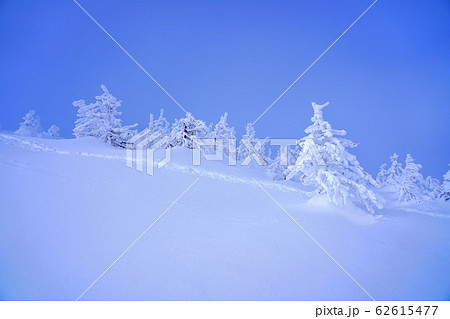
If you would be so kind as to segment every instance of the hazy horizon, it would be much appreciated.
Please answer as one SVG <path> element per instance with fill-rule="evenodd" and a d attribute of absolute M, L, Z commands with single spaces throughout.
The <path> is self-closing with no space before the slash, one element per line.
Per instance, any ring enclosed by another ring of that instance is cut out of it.
<path fill-rule="evenodd" d="M 281 3 L 273 1 L 195 2 L 170 1 L 165 3 L 142 1 L 112 2 L 106 6 L 100 1 L 79 0 L 80 4 L 142 64 L 182 106 L 207 123 L 216 122 L 225 111 L 229 113 L 229 123 L 236 128 L 238 137 L 243 133 L 245 124 L 254 121 L 373 1 L 289 1 Z M 422 173 L 441 179 L 450 161 L 450 138 L 448 131 L 450 115 L 448 86 L 450 82 L 450 4 L 446 1 L 384 1 L 380 0 L 275 106 L 255 124 L 258 137 L 288 138 L 302 137 L 312 115 L 311 102 L 331 102 L 325 110 L 325 117 L 336 129 L 346 129 L 349 138 L 360 144 L 354 151 L 365 169 L 373 175 L 394 151 L 403 159 L 408 152 L 423 166 Z M 101 93 L 100 84 L 106 84 L 112 94 L 122 100 L 122 119 L 125 124 L 139 123 L 139 130 L 147 125 L 150 112 L 157 113 L 163 107 L 170 122 L 184 115 L 178 106 L 165 95 L 73 1 L 50 1 L 44 2 L 7 0 L 0 3 L 0 70 L 2 105 L 0 109 L 0 122 L 3 130 L 16 130 L 24 114 L 30 109 L 35 109 L 46 129 L 52 124 L 59 125 L 63 137 L 71 138 L 77 109 L 71 105 L 73 100 L 83 99 L 88 102 Z"/>

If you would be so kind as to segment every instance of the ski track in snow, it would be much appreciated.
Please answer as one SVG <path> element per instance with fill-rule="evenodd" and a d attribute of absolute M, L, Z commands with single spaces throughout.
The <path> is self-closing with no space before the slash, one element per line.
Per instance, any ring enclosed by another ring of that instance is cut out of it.
<path fill-rule="evenodd" d="M 390 207 L 396 209 L 397 209 L 402 211 L 411 213 L 415 213 L 432 217 L 437 218 L 439 218 L 450 219 L 450 215 L 441 214 L 431 210 L 428 210 L 425 208 L 418 209 L 413 207 L 407 206 L 401 204 L 395 205 L 395 204 Z"/>
<path fill-rule="evenodd" d="M 125 156 L 109 155 L 83 151 L 77 152 L 63 150 L 45 145 L 34 141 L 27 140 L 26 138 L 4 134 L 0 134 L 0 141 L 5 144 L 33 151 L 49 152 L 64 155 L 91 157 L 110 160 L 116 160 L 125 161 Z M 162 167 L 166 169 L 186 174 L 191 174 L 203 177 L 234 183 L 251 185 L 257 187 L 254 181 L 251 179 L 204 169 L 197 166 L 192 166 L 171 162 Z M 306 199 L 311 198 L 311 193 L 296 188 L 270 181 L 258 180 L 261 185 L 268 189 L 282 192 L 293 193 Z M 394 203 L 384 208 L 391 208 L 411 213 L 415 213 L 435 218 L 439 218 L 450 219 L 450 215 L 443 214 L 424 208 L 418 209 L 413 207 Z"/>
<path fill-rule="evenodd" d="M 172 170 L 181 172 L 188 173 L 219 180 L 231 182 L 244 184 L 248 184 L 253 186 L 257 186 L 253 180 L 249 179 L 221 173 L 213 171 L 209 171 L 198 167 L 193 167 L 179 164 L 175 163 L 168 163 L 165 167 Z M 261 181 L 259 180 L 257 182 L 266 187 L 271 189 L 276 190 L 283 192 L 289 192 L 299 194 L 305 197 L 305 198 L 309 198 L 308 192 L 306 192 L 296 188 L 278 184 L 274 182 Z"/>
<path fill-rule="evenodd" d="M 33 151 L 49 152 L 64 155 L 69 155 L 91 157 L 113 160 L 120 160 L 125 162 L 125 156 L 109 155 L 87 152 L 72 152 L 51 147 L 32 141 L 27 140 L 23 138 L 4 134 L 0 134 L 0 140 L 5 144 Z M 250 179 L 203 169 L 202 168 L 170 162 L 163 167 L 163 168 L 187 174 L 192 174 L 228 182 L 251 185 L 256 187 L 255 182 Z M 294 193 L 302 196 L 306 199 L 311 197 L 309 193 L 296 188 L 278 184 L 275 182 L 271 182 L 258 180 L 258 182 L 265 187 L 277 191 Z"/>
<path fill-rule="evenodd" d="M 125 158 L 121 156 L 108 155 L 100 154 L 85 152 L 74 152 L 61 150 L 41 144 L 13 136 L 2 134 L 0 134 L 0 137 L 4 144 L 10 145 L 29 150 L 34 151 L 50 152 L 65 155 L 75 155 L 92 157 L 121 160 L 125 160 Z"/>

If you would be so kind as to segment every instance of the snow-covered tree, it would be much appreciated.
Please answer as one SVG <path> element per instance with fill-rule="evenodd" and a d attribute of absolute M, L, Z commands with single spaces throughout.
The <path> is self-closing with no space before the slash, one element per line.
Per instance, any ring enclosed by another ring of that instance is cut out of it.
<path fill-rule="evenodd" d="M 420 170 L 422 166 L 416 163 L 410 154 L 407 154 L 405 161 L 405 166 L 402 172 L 400 180 L 399 191 L 399 201 L 404 202 L 415 201 L 419 202 L 424 199 L 424 194 L 425 182 Z"/>
<path fill-rule="evenodd" d="M 375 207 L 382 208 L 379 200 L 372 189 L 376 184 L 375 180 L 366 172 L 362 168 L 356 157 L 348 152 L 347 148 L 357 147 L 355 143 L 342 137 L 346 135 L 346 131 L 333 129 L 329 123 L 323 119 L 323 114 L 322 109 L 328 105 L 328 102 L 322 105 L 311 103 L 315 114 L 310 120 L 314 123 L 304 130 L 308 135 L 301 140 L 300 145 L 302 149 L 298 159 L 295 164 L 288 167 L 288 174 L 285 179 L 299 178 L 305 185 L 312 185 L 316 187 L 316 193 L 326 195 L 330 201 L 339 206 L 343 206 L 350 200 L 354 201 L 364 206 L 368 211 L 373 212 Z"/>
<path fill-rule="evenodd" d="M 105 85 L 101 85 L 103 92 L 101 96 L 96 96 L 96 98 L 99 103 L 100 117 L 99 138 L 106 143 L 115 146 L 119 146 L 123 147 L 123 143 L 132 136 L 136 134 L 136 130 L 131 129 L 137 126 L 137 124 L 122 126 L 122 120 L 115 117 L 121 115 L 121 112 L 116 109 L 121 106 L 121 101 L 119 100 L 110 93 Z"/>
<path fill-rule="evenodd" d="M 15 131 L 16 134 L 26 136 L 40 136 L 42 132 L 42 128 L 40 123 L 40 119 L 36 114 L 34 110 L 30 110 L 23 118 L 23 120 L 20 124 L 19 128 Z"/>
<path fill-rule="evenodd" d="M 398 188 L 401 182 L 401 177 L 403 173 L 403 171 L 402 164 L 398 162 L 398 157 L 399 157 L 395 152 L 390 158 L 391 162 L 391 165 L 387 171 L 387 173 L 385 177 L 384 182 L 382 186 L 392 186 Z"/>
<path fill-rule="evenodd" d="M 443 176 L 444 178 L 444 180 L 442 186 L 442 191 L 441 198 L 442 198 L 446 201 L 450 201 L 450 170 Z"/>
<path fill-rule="evenodd" d="M 59 138 L 60 137 L 59 134 L 60 128 L 58 126 L 54 125 L 52 125 L 47 131 L 48 138 L 49 137 L 55 139 Z"/>
<path fill-rule="evenodd" d="M 227 122 L 228 117 L 228 113 L 225 112 L 220 118 L 219 122 L 217 123 L 208 135 L 208 137 L 214 139 L 215 143 L 214 150 L 216 150 L 216 146 L 221 147 L 225 154 L 229 154 L 229 147 L 228 147 L 230 139 L 235 139 L 235 131 L 234 127 L 230 127 Z M 220 138 L 223 142 L 218 143 Z"/>
<path fill-rule="evenodd" d="M 159 119 L 158 117 L 155 121 L 153 113 L 150 114 L 148 127 L 150 131 L 150 133 L 155 133 L 157 132 L 161 134 L 161 136 L 165 136 L 170 134 L 169 125 L 169 123 L 164 116 L 164 109 L 161 109 L 160 112 Z M 169 143 L 164 143 L 166 144 L 160 146 L 164 148 L 171 144 Z"/>
<path fill-rule="evenodd" d="M 164 109 L 162 109 L 161 108 L 159 117 L 155 120 L 153 120 L 153 114 L 151 114 L 150 122 L 149 125 L 149 129 L 153 132 L 159 132 L 163 135 L 165 135 L 169 134 L 169 123 L 164 116 Z"/>
<path fill-rule="evenodd" d="M 255 147 L 254 152 L 259 145 L 261 147 L 257 151 L 266 162 L 269 162 L 265 154 L 265 146 L 268 142 L 268 138 L 262 139 L 257 139 L 255 136 L 255 131 L 254 127 L 251 122 L 246 125 L 246 133 L 242 137 L 239 143 L 237 150 L 237 160 L 242 161 L 250 155 L 250 150 L 245 144 L 244 140 L 248 141 L 248 142 Z"/>
<path fill-rule="evenodd" d="M 285 164 L 284 166 L 280 164 L 282 161 L 282 155 L 280 150 L 279 149 L 276 156 L 274 159 L 270 159 L 266 168 L 266 171 L 271 178 L 275 180 L 282 180 L 286 179 L 284 173 L 287 167 Z"/>
<path fill-rule="evenodd" d="M 300 153 L 298 146 L 294 148 L 292 147 L 288 148 L 287 153 L 284 153 L 279 149 L 275 158 L 270 160 L 268 165 L 266 171 L 271 178 L 275 180 L 285 180 L 290 171 L 288 168 L 293 165 L 294 165 Z M 270 159 L 270 156 L 267 157 Z"/>
<path fill-rule="evenodd" d="M 72 105 L 78 108 L 77 115 L 77 119 L 75 122 L 75 128 L 73 129 L 73 133 L 76 138 L 90 137 L 94 137 L 98 138 L 100 134 L 100 111 L 99 106 L 100 104 L 98 100 L 94 103 L 86 104 L 84 100 L 81 99 L 73 102 Z"/>
<path fill-rule="evenodd" d="M 193 138 L 202 138 L 206 137 L 209 132 L 209 128 L 202 120 L 196 119 L 189 113 L 187 113 L 186 116 L 180 119 L 176 119 L 172 126 L 171 134 L 171 142 L 168 144 L 173 147 L 176 146 L 181 146 L 193 149 Z"/>
<path fill-rule="evenodd" d="M 425 198 L 432 201 L 438 199 L 442 193 L 443 192 L 443 188 L 439 180 L 430 176 L 428 176 L 424 181 L 424 192 Z"/>
<path fill-rule="evenodd" d="M 383 163 L 380 167 L 379 171 L 376 177 L 376 182 L 377 180 L 378 187 L 381 187 L 385 185 L 388 174 L 387 169 L 386 170 L 387 164 L 385 163 Z"/>
<path fill-rule="evenodd" d="M 125 141 L 136 133 L 136 131 L 131 129 L 138 125 L 137 124 L 125 126 L 122 126 L 122 121 L 115 117 L 122 114 L 116 109 L 121 106 L 121 101 L 119 100 L 110 93 L 105 85 L 101 85 L 104 94 L 95 97 L 96 102 L 87 105 L 84 100 L 80 100 L 73 102 L 73 106 L 78 107 L 77 119 L 75 123 L 74 134 L 77 138 L 92 136 L 98 138 L 104 142 L 114 146 L 123 146 L 124 141 Z"/>

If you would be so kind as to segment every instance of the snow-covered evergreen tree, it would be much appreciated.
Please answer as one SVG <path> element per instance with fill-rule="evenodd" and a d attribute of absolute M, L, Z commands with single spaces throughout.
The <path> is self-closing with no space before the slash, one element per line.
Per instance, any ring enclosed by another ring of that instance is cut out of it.
<path fill-rule="evenodd" d="M 171 142 L 168 144 L 172 147 L 177 146 L 181 146 L 193 149 L 193 138 L 202 138 L 206 137 L 209 132 L 209 128 L 202 120 L 196 119 L 189 113 L 187 113 L 186 116 L 180 119 L 176 119 L 172 126 L 171 134 Z"/>
<path fill-rule="evenodd" d="M 410 154 L 407 154 L 405 161 L 405 166 L 402 173 L 400 180 L 399 191 L 399 201 L 402 202 L 416 201 L 419 202 L 423 200 L 424 196 L 425 181 L 421 173 L 420 174 L 421 165 L 416 163 Z"/>
<path fill-rule="evenodd" d="M 282 161 L 282 155 L 281 150 L 278 150 L 276 157 L 274 159 L 270 159 L 266 168 L 266 171 L 271 178 L 275 180 L 282 180 L 286 179 L 284 173 L 287 167 L 285 164 L 284 166 L 280 164 Z"/>
<path fill-rule="evenodd" d="M 106 143 L 115 146 L 119 146 L 123 147 L 123 143 L 132 136 L 136 134 L 136 130 L 131 129 L 137 126 L 137 124 L 122 126 L 122 120 L 115 117 L 121 115 L 121 112 L 117 110 L 121 105 L 121 101 L 119 100 L 110 93 L 105 85 L 100 85 L 103 91 L 102 95 L 95 97 L 99 103 L 100 117 L 99 138 Z"/>
<path fill-rule="evenodd" d="M 161 134 L 161 138 L 163 136 L 170 135 L 169 124 L 168 122 L 164 116 L 164 109 L 161 109 L 160 112 L 159 119 L 158 117 L 155 121 L 153 113 L 150 114 L 148 127 L 150 131 L 150 133 L 155 133 L 157 132 Z M 168 147 L 166 146 L 171 143 L 166 143 L 160 146 L 163 148 Z"/>
<path fill-rule="evenodd" d="M 381 187 L 385 185 L 388 174 L 387 168 L 386 170 L 387 164 L 385 163 L 383 163 L 380 167 L 379 171 L 376 177 L 376 179 L 378 187 Z"/>
<path fill-rule="evenodd" d="M 242 137 L 239 143 L 237 150 L 237 160 L 242 161 L 250 155 L 248 147 L 245 145 L 244 140 L 247 140 L 252 145 L 256 148 L 259 144 L 260 147 L 258 151 L 262 158 L 267 162 L 269 162 L 265 154 L 265 146 L 268 142 L 268 138 L 262 139 L 257 139 L 255 136 L 255 131 L 254 127 L 251 122 L 246 125 L 246 133 Z"/>
<path fill-rule="evenodd" d="M 153 132 L 159 132 L 163 135 L 166 135 L 170 133 L 169 126 L 170 126 L 164 115 L 164 109 L 162 109 L 161 108 L 159 117 L 155 120 L 154 119 L 153 129 L 150 130 Z"/>
<path fill-rule="evenodd" d="M 86 104 L 84 100 L 81 99 L 73 102 L 72 105 L 78 108 L 77 115 L 77 119 L 75 122 L 75 128 L 73 129 L 73 133 L 76 138 L 90 137 L 94 137 L 98 138 L 100 135 L 100 125 L 101 127 L 100 118 L 100 110 L 99 108 L 100 104 L 98 100 L 94 103 Z"/>
<path fill-rule="evenodd" d="M 247 147 L 244 144 L 242 140 L 244 139 L 248 139 L 249 140 L 254 144 L 256 139 L 255 138 L 255 130 L 252 124 L 248 123 L 245 128 L 246 132 L 242 137 L 239 143 L 237 150 L 237 157 L 239 161 L 241 161 L 249 155 L 249 151 Z"/>
<path fill-rule="evenodd" d="M 424 184 L 424 192 L 425 198 L 432 201 L 438 199 L 442 193 L 443 192 L 443 188 L 439 180 L 430 176 L 429 176 L 425 179 Z"/>
<path fill-rule="evenodd" d="M 391 165 L 387 171 L 387 173 L 385 177 L 384 182 L 382 186 L 392 186 L 396 188 L 398 188 L 401 182 L 401 178 L 403 171 L 402 164 L 398 162 L 398 157 L 399 157 L 395 152 L 390 158 L 391 162 Z"/>
<path fill-rule="evenodd" d="M 26 136 L 31 136 L 35 137 L 40 136 L 42 132 L 42 128 L 40 123 L 40 119 L 36 114 L 34 110 L 30 110 L 23 118 L 23 120 L 20 124 L 19 128 L 15 131 L 15 134 Z"/>
<path fill-rule="evenodd" d="M 299 157 L 295 164 L 290 166 L 286 179 L 300 178 L 304 184 L 316 186 L 316 193 L 326 195 L 330 201 L 339 206 L 344 206 L 347 201 L 351 200 L 361 204 L 369 211 L 373 212 L 375 207 L 382 208 L 379 200 L 372 189 L 376 184 L 375 180 L 366 172 L 362 168 L 356 157 L 348 152 L 347 148 L 357 147 L 355 143 L 342 137 L 346 135 L 346 131 L 332 129 L 331 125 L 323 119 L 323 114 L 322 109 L 329 104 L 328 102 L 322 105 L 311 103 L 315 114 L 310 120 L 314 123 L 304 130 L 308 135 L 302 139 L 300 145 L 302 149 Z"/>
<path fill-rule="evenodd" d="M 55 125 L 51 125 L 47 132 L 48 137 L 55 139 L 59 138 L 60 137 L 59 134 L 60 129 L 59 127 Z"/>
<path fill-rule="evenodd" d="M 228 113 L 225 112 L 220 118 L 219 122 L 217 123 L 208 135 L 208 137 L 214 139 L 215 143 L 214 149 L 215 151 L 217 146 L 221 148 L 225 154 L 229 154 L 229 139 L 235 139 L 235 131 L 234 127 L 230 127 L 227 122 L 228 117 Z M 221 142 L 217 141 L 221 138 Z"/>
<path fill-rule="evenodd" d="M 136 131 L 131 129 L 137 126 L 137 124 L 125 126 L 122 126 L 122 121 L 115 117 L 122 114 L 116 109 L 121 106 L 121 101 L 120 101 L 110 93 L 105 85 L 100 85 L 103 91 L 102 95 L 96 97 L 96 102 L 87 105 L 84 100 L 80 100 L 73 102 L 73 106 L 78 107 L 77 119 L 75 123 L 75 127 L 73 131 L 74 135 L 78 138 L 91 136 L 98 138 L 104 142 L 114 146 L 119 146 L 123 147 L 124 142 L 136 133 Z"/>
<path fill-rule="evenodd" d="M 292 147 L 288 148 L 287 154 L 283 154 L 280 149 L 278 150 L 275 158 L 270 161 L 266 169 L 266 171 L 271 178 L 275 180 L 285 180 L 290 171 L 288 168 L 294 164 L 299 156 L 300 152 L 297 145 L 297 147 Z"/>
<path fill-rule="evenodd" d="M 443 176 L 444 178 L 444 180 L 442 186 L 442 194 L 439 196 L 446 201 L 450 201 L 450 170 Z"/>

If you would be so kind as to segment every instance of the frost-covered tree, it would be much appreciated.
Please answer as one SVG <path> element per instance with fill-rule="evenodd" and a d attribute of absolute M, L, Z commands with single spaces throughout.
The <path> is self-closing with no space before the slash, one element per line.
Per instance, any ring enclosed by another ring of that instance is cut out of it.
<path fill-rule="evenodd" d="M 72 105 L 78 108 L 77 113 L 77 119 L 75 122 L 75 127 L 73 130 L 73 135 L 77 138 L 90 137 L 94 137 L 98 138 L 100 135 L 100 125 L 101 127 L 100 118 L 100 111 L 99 107 L 100 105 L 99 101 L 93 102 L 95 103 L 86 104 L 84 100 L 81 99 L 73 102 Z"/>
<path fill-rule="evenodd" d="M 440 197 L 446 201 L 450 201 L 450 170 L 443 176 L 444 178 L 444 180 L 442 186 L 442 193 Z"/>
<path fill-rule="evenodd" d="M 254 127 L 251 122 L 246 125 L 246 133 L 242 137 L 239 143 L 237 150 L 237 157 L 239 161 L 242 161 L 250 155 L 250 151 L 246 144 L 245 146 L 244 140 L 248 141 L 252 145 L 254 146 L 254 151 L 258 151 L 262 158 L 267 162 L 267 158 L 265 155 L 265 146 L 268 142 L 268 138 L 262 139 L 257 139 L 255 136 L 255 131 Z M 256 149 L 259 145 L 261 147 L 257 150 Z"/>
<path fill-rule="evenodd" d="M 121 106 L 121 101 L 119 100 L 110 93 L 105 85 L 101 85 L 104 94 L 95 97 L 96 102 L 87 105 L 84 100 L 80 100 L 73 102 L 73 106 L 78 107 L 77 119 L 75 123 L 75 127 L 73 131 L 74 135 L 78 138 L 85 137 L 95 137 L 110 145 L 123 147 L 123 143 L 129 138 L 137 132 L 131 129 L 138 125 L 137 124 L 125 126 L 122 126 L 122 121 L 117 116 L 121 115 L 121 112 L 116 109 Z"/>
<path fill-rule="evenodd" d="M 381 187 L 385 185 L 388 174 L 387 169 L 386 170 L 387 164 L 385 163 L 383 163 L 380 167 L 379 171 L 376 177 L 376 180 L 379 187 Z"/>
<path fill-rule="evenodd" d="M 23 120 L 20 124 L 19 128 L 15 131 L 16 134 L 24 136 L 34 136 L 32 137 L 40 136 L 42 132 L 42 128 L 40 123 L 40 119 L 36 114 L 34 110 L 30 110 L 23 118 Z"/>
<path fill-rule="evenodd" d="M 285 179 L 299 178 L 305 185 L 312 185 L 316 187 L 316 193 L 322 195 L 326 195 L 330 201 L 339 206 L 344 206 L 349 200 L 354 201 L 364 206 L 368 211 L 373 212 L 375 207 L 381 208 L 380 202 L 373 190 L 376 183 L 374 179 L 366 172 L 362 168 L 356 157 L 348 152 L 347 148 L 357 147 L 355 143 L 342 137 L 346 135 L 346 131 L 333 129 L 329 123 L 324 120 L 322 109 L 328 105 L 328 102 L 322 105 L 311 103 L 315 114 L 310 120 L 314 123 L 305 129 L 307 136 L 300 140 L 300 145 L 302 149 L 298 159 L 294 165 L 289 166 L 289 172 Z"/>
<path fill-rule="evenodd" d="M 278 150 L 275 158 L 271 159 L 266 169 L 266 171 L 271 178 L 275 180 L 285 180 L 287 175 L 289 174 L 289 167 L 294 165 L 300 153 L 300 151 L 297 146 L 296 148 L 288 148 L 287 152 L 281 152 L 281 149 Z"/>
<path fill-rule="evenodd" d="M 227 122 L 228 117 L 228 113 L 225 112 L 220 118 L 219 122 L 217 123 L 208 135 L 208 137 L 214 139 L 215 143 L 214 148 L 215 151 L 217 146 L 221 148 L 225 154 L 229 154 L 229 139 L 235 139 L 235 131 L 234 127 L 230 127 Z M 221 142 L 217 141 L 221 138 Z"/>
<path fill-rule="evenodd" d="M 428 176 L 424 181 L 424 194 L 425 198 L 432 201 L 438 199 L 442 193 L 443 192 L 443 188 L 439 180 L 430 176 Z"/>
<path fill-rule="evenodd" d="M 56 139 L 60 137 L 59 134 L 60 129 L 59 127 L 55 125 L 51 125 L 47 131 L 47 136 L 51 138 Z"/>
<path fill-rule="evenodd" d="M 410 154 L 407 154 L 405 161 L 405 166 L 402 172 L 400 180 L 399 191 L 399 201 L 404 202 L 415 201 L 420 202 L 424 197 L 425 180 L 420 172 L 422 166 L 416 163 Z"/>
<path fill-rule="evenodd" d="M 285 168 L 280 163 L 282 155 L 280 150 L 277 151 L 277 155 L 272 160 L 271 155 L 272 153 L 270 148 L 269 147 L 268 157 L 267 155 L 268 161 L 266 171 L 269 177 L 270 177 L 274 180 L 283 180 L 284 178 L 283 171 L 284 173 Z"/>
<path fill-rule="evenodd" d="M 119 146 L 123 147 L 123 143 L 132 136 L 137 133 L 133 128 L 137 126 L 137 124 L 122 126 L 122 120 L 115 117 L 121 115 L 121 112 L 117 110 L 121 105 L 121 101 L 119 100 L 110 93 L 105 85 L 100 85 L 103 91 L 102 95 L 95 97 L 99 103 L 100 126 L 99 124 L 99 138 L 106 143 L 115 146 Z"/>
<path fill-rule="evenodd" d="M 283 158 L 282 160 L 283 155 L 279 149 L 275 158 L 270 160 L 266 168 L 266 171 L 271 178 L 275 180 L 284 180 L 285 176 L 284 172 L 286 171 L 287 165 L 281 165 Z M 283 160 L 287 161 L 287 158 Z"/>
<path fill-rule="evenodd" d="M 395 153 L 390 157 L 391 163 L 391 165 L 387 171 L 387 173 L 385 177 L 384 182 L 382 186 L 393 186 L 397 188 L 400 185 L 403 172 L 402 164 L 398 162 L 398 158 L 399 156 Z"/>
<path fill-rule="evenodd" d="M 162 134 L 163 135 L 169 134 L 169 123 L 164 116 L 164 109 L 161 109 L 159 116 L 155 121 L 153 118 L 153 114 L 150 114 L 150 119 L 148 127 L 152 133 L 154 132 L 158 132 Z"/>
<path fill-rule="evenodd" d="M 150 133 L 156 133 L 156 132 L 161 134 L 161 136 L 165 136 L 170 134 L 169 125 L 169 123 L 164 116 L 164 109 L 161 109 L 160 112 L 159 119 L 158 117 L 155 121 L 153 113 L 150 114 L 148 127 L 150 131 Z M 160 146 L 164 148 L 166 147 L 171 143 L 166 143 Z"/>
<path fill-rule="evenodd" d="M 249 155 L 249 151 L 247 147 L 243 142 L 243 139 L 247 139 L 251 141 L 253 145 L 256 141 L 255 134 L 255 130 L 252 124 L 248 123 L 245 128 L 246 132 L 242 137 L 239 143 L 237 150 L 237 154 L 238 160 L 242 161 L 245 158 Z"/>
<path fill-rule="evenodd" d="M 171 134 L 171 142 L 168 144 L 173 147 L 176 146 L 181 146 L 193 149 L 193 138 L 202 138 L 206 137 L 209 132 L 209 128 L 202 120 L 196 119 L 189 113 L 187 113 L 186 116 L 180 119 L 176 119 L 172 126 Z"/>

